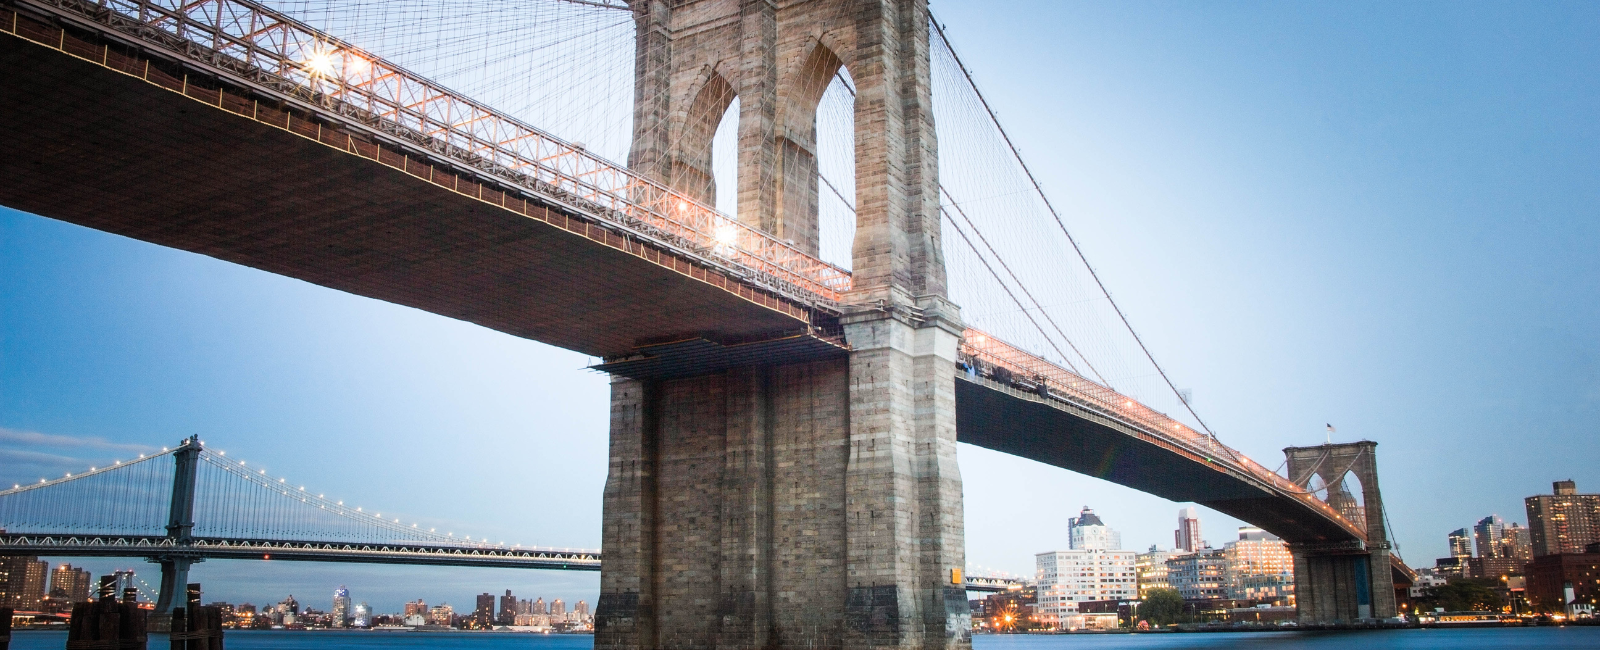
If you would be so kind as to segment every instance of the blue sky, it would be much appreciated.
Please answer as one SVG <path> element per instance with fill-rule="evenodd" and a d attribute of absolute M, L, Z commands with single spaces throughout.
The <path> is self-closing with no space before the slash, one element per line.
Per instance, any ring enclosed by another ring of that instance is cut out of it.
<path fill-rule="evenodd" d="M 1387 507 L 1406 559 L 1419 567 L 1444 554 L 1444 534 L 1490 514 L 1525 522 L 1520 500 L 1566 477 L 1599 492 L 1600 326 L 1600 12 L 1582 3 L 980 3 L 943 1 L 933 8 L 1110 289 L 1178 385 L 1194 388 L 1196 407 L 1224 440 L 1273 468 L 1284 446 L 1320 443 L 1330 421 L 1343 439 L 1376 439 Z M 0 481 L 34 480 L 198 433 L 211 444 L 320 491 L 516 542 L 597 547 L 606 454 L 606 378 L 584 369 L 590 359 L 452 320 L 29 215 L 0 210 Z M 1095 507 L 1131 548 L 1170 544 L 1178 504 L 992 452 L 961 448 L 971 562 L 1031 574 L 1033 553 L 1066 546 L 1066 520 L 1081 504 Z M 321 607 L 340 583 L 383 612 L 417 597 L 465 606 L 481 591 L 593 601 L 599 583 L 593 574 L 210 562 L 196 570 L 210 597 L 260 603 L 290 594 Z M 1220 545 L 1238 523 L 1204 511 L 1206 538 Z M 91 561 L 96 571 L 137 563 Z"/>

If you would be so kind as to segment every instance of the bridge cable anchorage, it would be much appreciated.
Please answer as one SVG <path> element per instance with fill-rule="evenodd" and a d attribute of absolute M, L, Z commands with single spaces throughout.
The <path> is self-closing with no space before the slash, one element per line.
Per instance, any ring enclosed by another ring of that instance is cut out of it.
<path fill-rule="evenodd" d="M 1100 290 L 1140 349 L 1155 368 L 1173 394 L 1177 396 L 1184 407 L 1207 434 L 1216 439 L 1215 434 L 1193 408 L 1189 401 L 1184 399 L 1132 326 L 1125 314 L 1110 295 L 1104 283 L 1087 259 L 1081 248 L 1064 224 L 1063 220 L 1043 190 L 1041 185 L 1025 162 L 986 98 L 976 84 L 969 70 L 960 59 L 943 28 L 930 11 L 929 20 L 944 47 L 949 53 L 963 76 L 978 98 L 984 110 L 1004 141 L 1007 148 L 1024 172 L 1033 188 L 1047 209 Z M 1223 446 L 1236 462 L 1240 459 L 1234 451 Z"/>

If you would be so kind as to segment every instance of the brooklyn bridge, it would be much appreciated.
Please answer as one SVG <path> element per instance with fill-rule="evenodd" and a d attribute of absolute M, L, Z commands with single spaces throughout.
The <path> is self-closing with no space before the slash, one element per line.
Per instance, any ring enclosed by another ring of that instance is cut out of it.
<path fill-rule="evenodd" d="M 556 75 L 527 82 L 555 95 L 626 94 L 626 164 L 537 118 L 501 111 L 274 6 L 241 0 L 0 0 L 0 205 L 426 311 L 593 356 L 613 381 L 601 552 L 514 546 L 443 533 L 311 495 L 189 439 L 159 454 L 0 492 L 0 553 L 147 557 L 161 563 L 164 607 L 194 561 L 226 557 L 601 571 L 597 647 L 968 647 L 967 589 L 996 586 L 965 578 L 959 441 L 1079 472 L 1178 502 L 1197 502 L 1280 535 L 1294 552 L 1297 605 L 1302 623 L 1391 618 L 1409 570 L 1391 550 L 1372 442 L 1287 449 L 1283 475 L 1224 445 L 1172 385 L 1100 281 L 923 0 L 655 1 L 620 3 L 543 0 L 581 19 L 551 28 L 628 34 L 626 85 L 586 84 Z M 1317 490 L 1352 473 L 1360 480 L 1365 517 L 1346 517 Z M 719 187 L 713 148 L 726 122 L 736 144 L 735 183 Z M 591 54 L 541 45 L 552 70 Z M 843 162 L 827 148 L 846 141 Z"/>

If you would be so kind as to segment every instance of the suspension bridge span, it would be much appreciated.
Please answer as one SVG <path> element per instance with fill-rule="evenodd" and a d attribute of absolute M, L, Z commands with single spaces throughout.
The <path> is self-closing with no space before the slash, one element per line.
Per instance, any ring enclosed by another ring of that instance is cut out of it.
<path fill-rule="evenodd" d="M 964 139 L 938 137 L 961 121 L 935 121 L 935 66 L 971 81 L 922 0 L 578 3 L 614 15 L 632 36 L 631 137 L 625 166 L 269 7 L 249 0 L 0 0 L 0 119 L 12 127 L 0 142 L 0 205 L 416 308 L 591 355 L 613 378 L 597 647 L 840 646 L 968 647 L 958 440 L 1075 470 L 1179 501 L 1196 501 L 1256 524 L 1288 540 L 1296 558 L 1298 608 L 1305 623 L 1394 616 L 1394 577 L 1406 572 L 1391 550 L 1383 517 L 1346 518 L 1314 493 L 1309 478 L 1358 471 L 1371 512 L 1381 512 L 1373 448 L 1330 448 L 1283 477 L 1219 442 L 1184 400 L 1150 404 L 1178 394 L 1085 261 L 1068 277 L 1049 265 L 1082 253 L 1026 168 L 1044 220 L 1021 228 L 1025 241 L 1056 241 L 1050 254 L 1018 259 L 974 201 L 955 201 L 974 161 L 950 156 Z M 1042 294 L 1071 280 L 1087 286 L 1142 371 L 1109 373 L 1118 365 Z M 846 178 L 824 177 L 817 107 L 839 86 L 848 90 L 854 171 Z M 710 158 L 717 118 L 737 104 L 737 217 L 718 212 Z M 848 260 L 823 261 L 822 186 L 848 207 L 853 225 Z M 1029 342 L 1032 352 L 964 321 L 1007 323 L 994 309 L 963 315 L 952 294 L 973 305 L 1008 298 L 1027 323 L 1004 333 Z M 426 540 L 398 552 L 419 559 L 432 553 Z M 1017 150 L 994 120 L 989 141 Z M 980 94 L 966 103 L 993 118 Z M 995 291 L 961 289 L 979 279 Z"/>
<path fill-rule="evenodd" d="M 584 571 L 601 570 L 600 550 L 525 546 L 428 529 L 317 494 L 206 447 L 195 436 L 161 452 L 54 479 L 0 491 L 0 554 L 57 557 L 141 557 L 161 565 L 158 612 L 172 605 L 168 594 L 181 593 L 191 564 L 209 559 L 296 561 Z M 1017 578 L 969 574 L 965 579 L 969 591 L 1000 591 L 1021 583 Z"/>

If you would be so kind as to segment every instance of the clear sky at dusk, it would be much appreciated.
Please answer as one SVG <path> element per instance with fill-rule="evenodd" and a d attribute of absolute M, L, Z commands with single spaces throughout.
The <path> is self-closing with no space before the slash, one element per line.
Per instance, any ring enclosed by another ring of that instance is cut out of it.
<path fill-rule="evenodd" d="M 1600 490 L 1600 10 L 1593 3 L 1313 3 L 939 2 L 934 11 L 1111 291 L 1177 385 L 1193 388 L 1196 408 L 1223 441 L 1276 468 L 1284 446 L 1320 443 L 1330 422 L 1337 440 L 1375 439 L 1388 513 L 1407 562 L 1426 567 L 1445 552 L 1444 535 L 1490 514 L 1525 523 L 1521 499 L 1571 477 L 1585 493 Z M 213 446 L 322 492 L 493 538 L 555 546 L 598 547 L 607 446 L 607 382 L 586 357 L 452 320 L 197 256 L 0 208 L 0 481 L 34 481 L 199 434 Z M 1132 549 L 1171 545 L 1178 504 L 1054 468 L 963 445 L 968 557 L 975 564 L 1032 575 L 1034 553 L 1066 547 L 1068 517 L 1091 505 Z M 209 561 L 195 570 L 211 598 L 260 604 L 289 595 L 322 609 L 340 583 L 382 612 L 418 597 L 465 607 L 482 591 L 594 601 L 598 574 Z M 1206 539 L 1221 546 L 1239 523 L 1203 510 Z M 96 572 L 139 562 L 91 560 Z"/>

